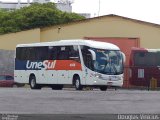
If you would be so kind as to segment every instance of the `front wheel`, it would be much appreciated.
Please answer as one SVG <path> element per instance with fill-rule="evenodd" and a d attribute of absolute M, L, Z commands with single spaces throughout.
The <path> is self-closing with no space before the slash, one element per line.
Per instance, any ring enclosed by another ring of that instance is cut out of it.
<path fill-rule="evenodd" d="M 76 77 L 75 80 L 75 89 L 78 90 L 82 90 L 83 88 L 83 87 L 80 82 L 80 78 L 78 77 Z"/>
<path fill-rule="evenodd" d="M 101 86 L 100 89 L 102 91 L 106 91 L 107 90 L 107 86 Z"/>

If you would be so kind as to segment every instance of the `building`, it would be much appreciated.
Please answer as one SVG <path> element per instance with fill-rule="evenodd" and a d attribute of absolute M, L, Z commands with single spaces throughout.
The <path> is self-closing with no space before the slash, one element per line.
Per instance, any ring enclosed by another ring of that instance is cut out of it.
<path fill-rule="evenodd" d="M 40 3 L 42 3 L 40 4 L 50 2 L 50 0 L 33 0 L 33 3 L 37 3 L 35 2 Z M 28 1 L 29 1 L 30 0 L 28 0 Z"/>
<path fill-rule="evenodd" d="M 79 38 L 92 39 L 100 41 L 110 42 L 115 44 L 119 46 L 124 53 L 125 53 L 127 57 L 126 66 L 127 67 L 129 63 L 129 59 L 131 50 L 131 47 L 140 47 L 149 48 L 153 49 L 160 48 L 159 43 L 160 45 L 160 25 L 147 22 L 116 15 L 107 15 L 78 21 L 66 24 L 58 25 L 50 27 L 33 29 L 31 30 L 14 33 L 2 35 L 0 35 L 0 49 L 13 50 L 14 50 L 16 45 L 20 43 L 44 42 L 57 40 L 64 39 L 77 39 Z M 125 76 L 126 80 L 126 85 L 128 81 L 127 80 L 128 76 Z M 128 72 L 127 69 L 126 72 Z"/>
<path fill-rule="evenodd" d="M 80 15 L 85 17 L 86 18 L 91 18 L 91 14 L 89 13 L 77 13 Z"/>
<path fill-rule="evenodd" d="M 11 10 L 20 9 L 20 8 L 28 6 L 33 3 L 41 3 L 42 4 L 43 3 L 47 3 L 51 1 L 49 0 L 33 0 L 33 2 L 30 2 L 30 0 L 26 0 L 28 1 L 24 3 L 25 2 L 21 2 L 21 0 L 18 0 L 18 2 L 1 2 L 0 0 L 0 9 L 9 10 Z M 72 7 L 70 2 L 58 2 L 56 3 L 55 3 L 58 9 L 65 12 L 72 12 Z"/>
<path fill-rule="evenodd" d="M 18 9 L 29 6 L 30 4 L 35 3 L 42 3 L 40 4 L 51 2 L 50 0 L 33 0 L 33 2 L 30 2 L 30 0 L 27 0 L 27 2 L 21 2 L 21 0 L 18 0 L 18 2 L 1 2 L 0 0 L 0 9 L 7 10 L 13 10 Z M 71 13 L 72 11 L 72 5 L 71 5 L 73 2 L 69 0 L 57 0 L 59 1 L 55 2 L 57 8 L 62 11 Z M 90 18 L 91 16 L 91 14 L 89 13 L 76 13 L 78 14 L 85 17 L 86 18 Z"/>
<path fill-rule="evenodd" d="M 134 38 L 138 39 L 138 43 L 140 47 L 151 48 L 159 48 L 160 30 L 160 25 L 142 21 L 124 17 L 123 16 L 113 15 L 105 15 L 107 16 L 102 16 L 83 20 L 69 23 L 67 24 L 58 25 L 50 27 L 43 28 L 39 28 L 31 30 L 14 33 L 2 35 L 0 35 L 0 40 L 2 44 L 0 44 L 0 49 L 10 49 L 14 50 L 16 45 L 16 44 L 20 43 L 37 42 L 43 42 L 56 40 L 63 39 L 67 39 L 82 38 L 86 37 L 87 38 L 116 38 L 131 38 L 133 42 Z M 9 41 L 13 43 L 8 46 L 6 43 L 10 42 Z"/>

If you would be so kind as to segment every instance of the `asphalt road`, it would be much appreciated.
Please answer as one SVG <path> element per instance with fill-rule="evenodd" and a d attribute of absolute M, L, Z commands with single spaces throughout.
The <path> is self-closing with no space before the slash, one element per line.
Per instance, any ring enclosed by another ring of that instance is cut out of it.
<path fill-rule="evenodd" d="M 6 113 L 15 114 L 127 114 L 125 113 L 132 114 L 149 113 L 156 114 L 160 113 L 160 91 L 156 91 L 134 90 L 120 90 L 114 91 L 116 90 L 111 90 L 105 91 L 107 92 L 97 90 L 87 91 L 75 91 L 71 89 L 67 90 L 62 90 L 58 91 L 49 89 L 50 88 L 45 88 L 41 90 L 32 90 L 29 88 L 0 88 L 0 113 L 2 114 Z"/>

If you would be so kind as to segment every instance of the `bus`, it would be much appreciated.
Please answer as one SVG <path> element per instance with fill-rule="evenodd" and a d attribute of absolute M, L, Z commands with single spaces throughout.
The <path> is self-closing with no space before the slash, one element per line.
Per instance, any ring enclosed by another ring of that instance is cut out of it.
<path fill-rule="evenodd" d="M 14 78 L 17 83 L 25 83 L 30 85 L 31 89 L 40 89 L 44 86 L 48 86 L 55 90 L 60 90 L 66 85 L 73 85 L 76 90 L 82 90 L 86 86 L 98 87 L 101 91 L 106 91 L 108 86 L 115 87 L 121 87 L 123 84 L 123 71 L 124 65 L 123 61 L 124 59 L 124 55 L 116 45 L 109 43 L 90 40 L 77 39 L 75 40 L 62 40 L 51 42 L 47 42 L 27 44 L 20 44 L 16 46 L 16 48 Z"/>
<path fill-rule="evenodd" d="M 131 49 L 130 61 L 129 66 L 129 80 L 131 85 L 135 86 L 139 86 L 150 87 L 150 84 L 152 79 L 156 79 L 157 81 L 157 87 L 160 87 L 160 49 L 156 49 L 138 48 L 135 47 Z"/>

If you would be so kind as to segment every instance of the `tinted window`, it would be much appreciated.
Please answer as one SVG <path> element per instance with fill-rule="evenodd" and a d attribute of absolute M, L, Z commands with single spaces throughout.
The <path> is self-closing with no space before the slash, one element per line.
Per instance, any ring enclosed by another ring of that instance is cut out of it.
<path fill-rule="evenodd" d="M 58 50 L 57 52 L 58 48 L 59 47 L 53 46 L 49 46 L 48 49 L 49 53 L 48 51 L 49 56 L 49 60 L 56 60 L 57 58 Z"/>
<path fill-rule="evenodd" d="M 16 58 L 20 60 L 25 60 L 26 58 L 26 52 L 27 54 L 26 48 L 16 48 Z"/>
<path fill-rule="evenodd" d="M 79 52 L 78 47 L 77 45 L 73 46 L 70 46 L 69 49 L 69 59 L 72 60 L 79 62 L 80 62 Z"/>
<path fill-rule="evenodd" d="M 16 58 L 20 60 L 43 60 L 48 59 L 48 47 L 44 47 L 46 46 L 42 47 L 24 47 L 16 48 Z"/>
<path fill-rule="evenodd" d="M 69 58 L 69 46 L 60 46 L 58 47 L 57 48 L 57 59 L 60 60 L 68 60 Z"/>
<path fill-rule="evenodd" d="M 155 66 L 156 64 L 156 53 L 152 52 L 141 52 L 139 53 L 135 53 L 134 57 L 135 65 L 138 66 Z"/>
<path fill-rule="evenodd" d="M 36 47 L 34 48 L 35 54 L 35 59 L 38 60 L 48 60 L 48 47 Z M 34 54 L 33 55 L 34 57 Z"/>
<path fill-rule="evenodd" d="M 15 79 L 11 76 L 6 76 L 6 80 L 12 80 Z"/>
<path fill-rule="evenodd" d="M 0 75 L 0 80 L 5 80 L 5 76 L 4 75 Z"/>
<path fill-rule="evenodd" d="M 49 46 L 48 52 L 49 50 L 48 55 L 49 53 L 49 59 L 52 60 L 57 60 L 55 59 L 60 60 L 74 60 L 78 62 L 80 62 L 79 53 L 78 46 L 77 45 L 73 46 Z"/>
<path fill-rule="evenodd" d="M 81 48 L 83 59 L 85 66 L 92 70 L 94 69 L 92 58 L 91 52 L 89 51 L 89 47 L 87 46 L 81 46 Z"/>
<path fill-rule="evenodd" d="M 57 60 L 55 59 L 60 60 L 68 60 L 70 59 L 75 60 L 79 62 L 80 61 L 79 56 L 78 46 L 51 46 L 47 47 L 45 46 L 43 47 L 24 47 L 16 48 L 16 59 L 23 60 Z"/>

